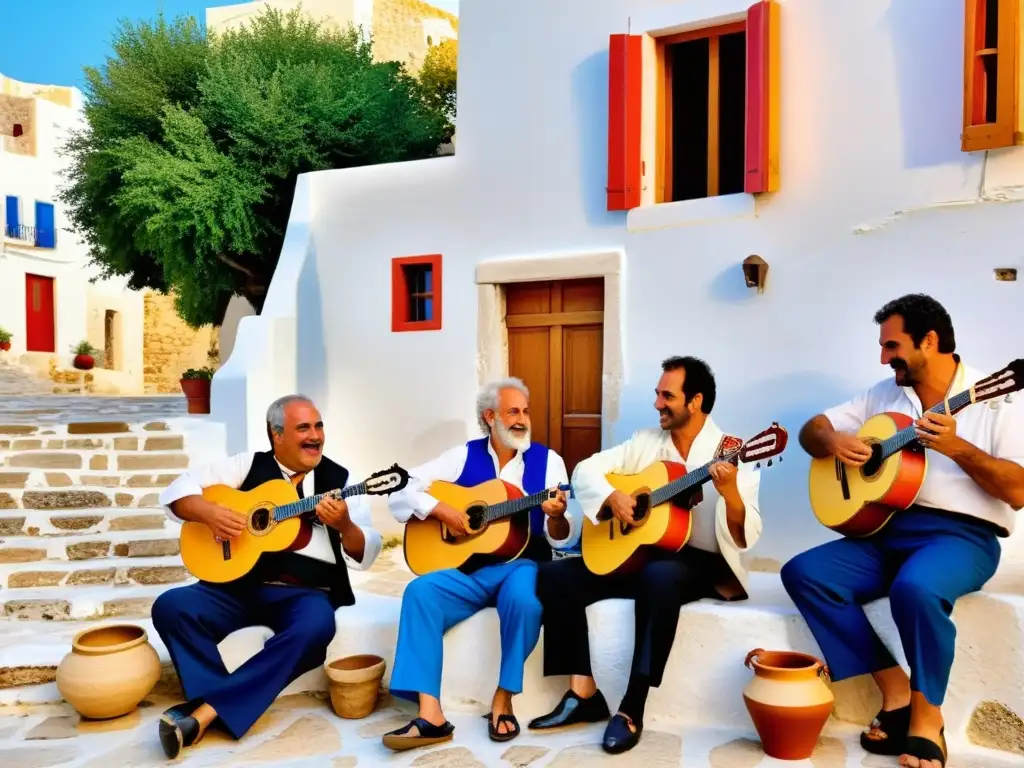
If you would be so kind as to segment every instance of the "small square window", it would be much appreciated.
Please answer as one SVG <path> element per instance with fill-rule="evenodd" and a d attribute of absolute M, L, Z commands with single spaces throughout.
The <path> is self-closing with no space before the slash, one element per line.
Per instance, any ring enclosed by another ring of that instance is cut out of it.
<path fill-rule="evenodd" d="M 438 330 L 442 328 L 441 255 L 426 255 L 392 259 L 392 332 L 426 330 Z"/>

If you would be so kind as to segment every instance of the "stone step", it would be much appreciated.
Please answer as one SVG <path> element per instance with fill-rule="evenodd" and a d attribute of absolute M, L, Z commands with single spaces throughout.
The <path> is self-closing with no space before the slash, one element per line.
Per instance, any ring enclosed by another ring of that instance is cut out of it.
<path fill-rule="evenodd" d="M 0 543 L 0 573 L 11 566 L 66 561 L 79 563 L 109 556 L 125 558 L 177 556 L 179 552 L 179 530 L 118 531 L 79 535 L 21 536 L 4 538 Z"/>
<path fill-rule="evenodd" d="M 159 434 L 147 433 L 118 433 L 107 435 L 102 434 L 93 436 L 32 434 L 23 436 L 4 436 L 0 441 L 0 449 L 15 453 L 29 451 L 107 451 L 140 453 L 144 455 L 155 452 L 179 451 L 184 450 L 185 436 L 179 433 L 164 432 Z"/>
<path fill-rule="evenodd" d="M 19 589 L 15 591 L 3 590 L 0 602 L 0 625 L 28 621 L 43 621 L 47 624 L 70 621 L 121 618 L 148 618 L 152 601 L 169 586 L 166 582 L 146 585 L 130 582 L 122 585 L 76 586 L 55 590 L 51 588 Z M 152 565 L 148 568 L 175 568 L 180 566 Z"/>
<path fill-rule="evenodd" d="M 2 454 L 5 473 L 36 469 L 52 471 L 80 470 L 130 472 L 168 472 L 184 470 L 189 465 L 188 455 L 174 451 L 155 452 L 131 451 L 114 451 L 110 452 L 70 450 L 28 450 L 18 451 L 4 450 Z"/>
<path fill-rule="evenodd" d="M 147 506 L 141 507 L 103 507 L 76 511 L 40 509 L 6 510 L 0 513 L 0 542 L 12 543 L 16 538 L 35 539 L 39 537 L 66 536 L 80 537 L 106 533 L 127 534 L 143 531 L 167 531 L 178 537 L 180 528 L 168 519 L 162 506 Z"/>
<path fill-rule="evenodd" d="M 138 484 L 116 488 L 93 486 L 84 486 L 55 489 L 29 488 L 25 489 L 0 489 L 0 515 L 20 515 L 20 511 L 41 510 L 56 514 L 65 513 L 94 514 L 92 510 L 116 507 L 159 507 L 159 493 L 172 482 L 177 475 L 161 477 L 162 482 L 158 483 L 148 476 L 135 480 L 128 480 Z"/>
<path fill-rule="evenodd" d="M 57 420 L 53 423 L 41 424 L 22 417 L 40 413 L 39 406 L 40 400 L 33 398 L 12 398 L 5 401 L 4 415 L 12 417 L 0 423 L 0 437 L 47 436 L 124 436 L 129 433 L 145 436 L 149 433 L 171 432 L 171 428 L 166 421 L 156 420 L 132 423 L 121 421 L 93 421 L 87 420 L 69 421 Z M 53 398 L 46 401 L 54 407 L 45 410 L 56 414 L 63 410 L 67 410 L 69 405 L 82 406 L 92 412 L 103 411 L 105 403 L 110 403 L 115 410 L 123 410 L 126 398 Z M 128 398 L 132 400 L 145 400 L 145 398 Z"/>
<path fill-rule="evenodd" d="M 28 590 L 45 591 L 49 595 L 57 591 L 63 596 L 74 589 L 100 585 L 123 586 L 136 584 L 149 585 L 182 583 L 189 578 L 178 555 L 156 555 L 150 556 L 101 556 L 80 560 L 46 560 L 0 565 L 0 584 L 7 588 L 0 595 L 0 601 L 25 595 Z M 162 545 L 152 548 L 157 552 L 161 551 Z M 142 547 L 135 552 L 145 552 Z M 92 551 L 101 552 L 98 547 Z"/>

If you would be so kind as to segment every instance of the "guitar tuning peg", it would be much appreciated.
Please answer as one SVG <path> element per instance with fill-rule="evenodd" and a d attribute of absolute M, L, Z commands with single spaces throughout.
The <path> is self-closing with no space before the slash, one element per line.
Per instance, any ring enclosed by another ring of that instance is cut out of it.
<path fill-rule="evenodd" d="M 1008 403 L 1012 403 L 1013 401 L 1012 394 L 1007 394 L 1005 397 L 1005 402 Z"/>
<path fill-rule="evenodd" d="M 778 457 L 778 462 L 781 463 L 782 463 L 783 459 L 783 457 L 781 456 Z"/>
<path fill-rule="evenodd" d="M 758 469 L 759 469 L 761 465 L 760 461 L 759 461 L 755 463 L 755 468 Z"/>
<path fill-rule="evenodd" d="M 771 467 L 773 463 L 773 459 L 769 459 L 767 462 L 767 466 Z"/>

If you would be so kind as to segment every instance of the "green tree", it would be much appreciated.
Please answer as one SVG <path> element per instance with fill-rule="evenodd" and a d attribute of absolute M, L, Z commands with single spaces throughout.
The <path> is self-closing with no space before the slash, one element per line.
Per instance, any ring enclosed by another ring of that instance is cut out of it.
<path fill-rule="evenodd" d="M 458 44 L 456 39 L 446 38 L 438 44 L 430 47 L 425 57 L 419 76 L 428 104 L 435 109 L 441 111 L 448 120 L 448 129 L 453 132 L 456 113 L 456 93 Z"/>
<path fill-rule="evenodd" d="M 447 117 L 399 62 L 373 62 L 371 42 L 364 42 L 357 31 L 335 32 L 295 12 L 268 11 L 241 30 L 209 36 L 193 18 L 121 24 L 104 68 L 86 68 L 86 129 L 73 134 L 66 148 L 70 169 L 61 197 L 103 277 L 126 276 L 132 289 L 174 290 L 178 314 L 193 327 L 221 321 L 231 295 L 241 294 L 260 311 L 281 250 L 298 173 L 425 158 L 435 155 L 445 137 Z"/>

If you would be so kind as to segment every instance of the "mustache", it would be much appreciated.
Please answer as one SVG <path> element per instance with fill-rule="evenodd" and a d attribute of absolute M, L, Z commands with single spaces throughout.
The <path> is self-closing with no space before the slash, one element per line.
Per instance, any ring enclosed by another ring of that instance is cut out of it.
<path fill-rule="evenodd" d="M 314 448 L 318 448 L 322 445 L 321 441 L 313 440 L 305 441 L 300 445 L 303 447 Z"/>
<path fill-rule="evenodd" d="M 894 371 L 903 370 L 907 370 L 908 366 L 904 360 L 896 358 L 890 362 L 890 366 Z"/>

